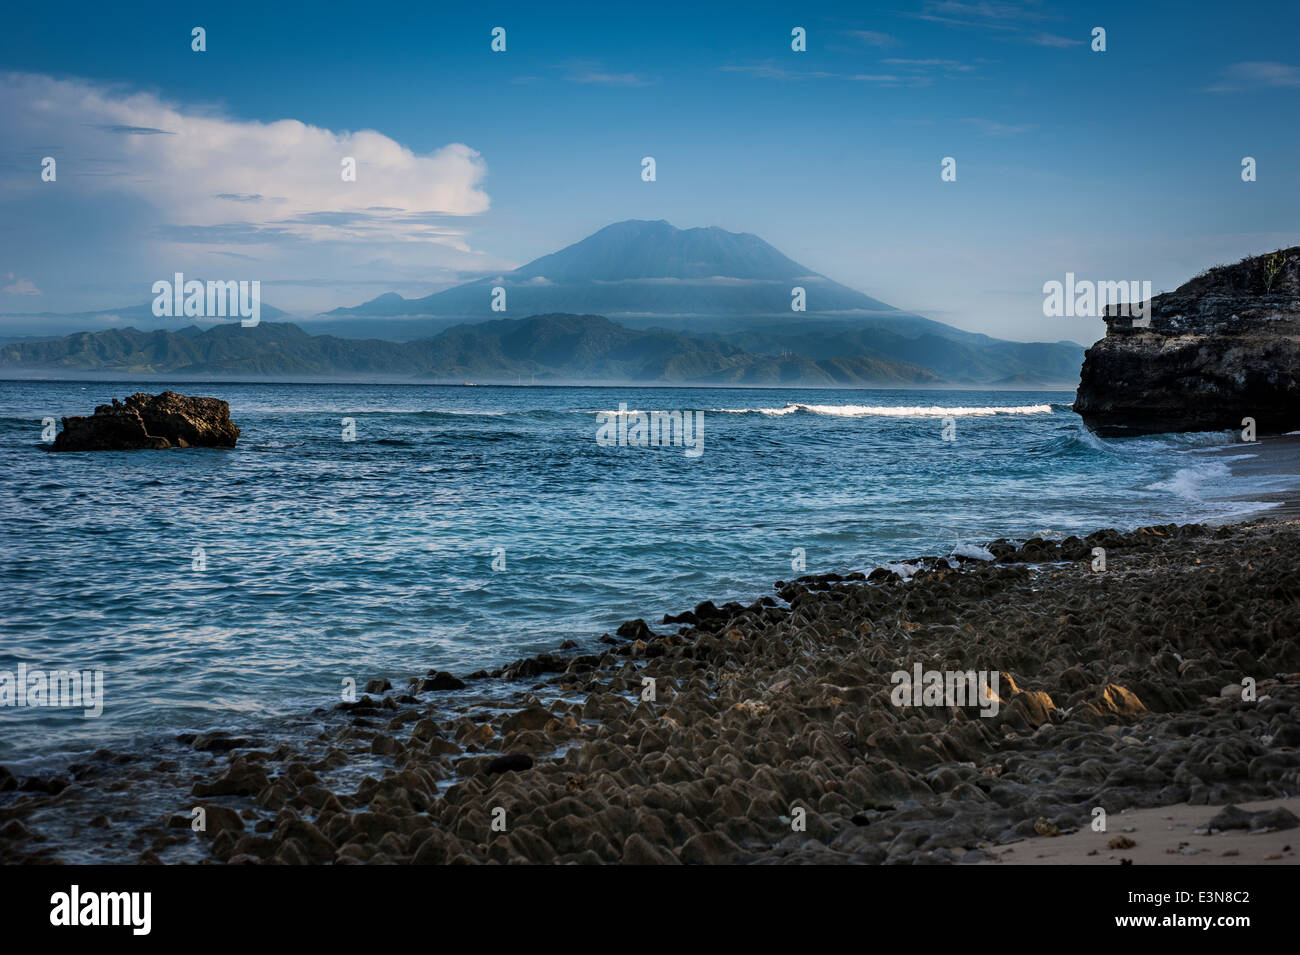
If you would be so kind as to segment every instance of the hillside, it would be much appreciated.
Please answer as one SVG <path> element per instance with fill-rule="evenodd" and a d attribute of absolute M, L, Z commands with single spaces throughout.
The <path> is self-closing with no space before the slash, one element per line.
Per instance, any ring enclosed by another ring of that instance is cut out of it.
<path fill-rule="evenodd" d="M 0 369 L 71 373 L 260 377 L 352 377 L 513 383 L 518 380 L 658 384 L 724 384 L 824 386 L 919 386 L 940 383 L 936 375 L 917 366 L 860 356 L 823 360 L 795 354 L 776 357 L 755 354 L 733 345 L 659 329 L 630 329 L 600 316 L 555 314 L 453 327 L 433 338 L 410 343 L 345 339 L 327 335 L 310 335 L 294 324 L 264 322 L 247 330 L 233 323 L 202 330 L 192 327 L 173 332 L 120 329 L 0 345 Z"/>

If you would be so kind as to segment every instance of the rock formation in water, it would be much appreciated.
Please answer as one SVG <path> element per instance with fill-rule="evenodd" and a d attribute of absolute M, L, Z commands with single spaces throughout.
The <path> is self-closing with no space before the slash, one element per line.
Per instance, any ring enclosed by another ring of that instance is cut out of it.
<path fill-rule="evenodd" d="M 138 393 L 128 397 L 124 403 L 114 399 L 111 405 L 99 405 L 91 417 L 63 417 L 63 429 L 55 439 L 53 451 L 129 450 L 198 447 L 234 447 L 241 430 L 231 422 L 228 402 L 211 397 L 191 397 L 168 391 L 158 395 Z"/>
<path fill-rule="evenodd" d="M 1300 429 L 1300 246 L 1210 269 L 1175 290 L 1152 298 L 1148 319 L 1118 314 L 1116 306 L 1106 308 L 1107 335 L 1086 352 L 1074 408 L 1090 428 L 1106 435 L 1243 429 L 1243 418 L 1253 418 L 1258 434 L 1284 433 Z"/>

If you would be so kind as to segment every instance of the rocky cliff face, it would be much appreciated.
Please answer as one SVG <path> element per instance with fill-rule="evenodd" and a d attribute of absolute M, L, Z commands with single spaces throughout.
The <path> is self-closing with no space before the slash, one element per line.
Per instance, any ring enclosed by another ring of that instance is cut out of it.
<path fill-rule="evenodd" d="M 53 451 L 164 449 L 174 447 L 234 447 L 241 430 L 230 421 L 228 402 L 214 398 L 185 396 L 169 391 L 156 396 L 138 393 L 128 397 L 124 403 L 114 399 L 111 405 L 99 405 L 91 417 L 66 417 L 62 419 L 63 429 L 56 437 Z"/>
<path fill-rule="evenodd" d="M 1140 318 L 1111 314 L 1118 309 L 1107 308 L 1107 335 L 1086 352 L 1074 408 L 1089 427 L 1105 435 L 1242 429 L 1242 419 L 1253 418 L 1259 434 L 1300 431 L 1300 246 L 1213 269 L 1174 290 L 1152 298 L 1148 328 Z"/>

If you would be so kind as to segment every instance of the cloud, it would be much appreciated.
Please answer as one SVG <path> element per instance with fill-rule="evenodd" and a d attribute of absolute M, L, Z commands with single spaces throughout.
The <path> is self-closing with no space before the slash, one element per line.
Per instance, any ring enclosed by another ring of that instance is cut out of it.
<path fill-rule="evenodd" d="M 1234 92 L 1270 88 L 1300 88 L 1300 68 L 1279 62 L 1249 61 L 1234 64 L 1220 71 L 1220 78 L 1215 84 L 1205 88 L 1204 92 Z"/>
<path fill-rule="evenodd" d="M 646 286 L 679 286 L 690 287 L 694 286 L 715 287 L 750 287 L 782 285 L 789 280 L 781 279 L 757 279 L 717 275 L 682 278 L 678 277 L 649 277 L 614 279 L 592 279 L 593 284 L 603 285 Z M 821 276 L 810 276 L 807 281 L 827 281 Z"/>
<path fill-rule="evenodd" d="M 469 145 L 451 142 L 418 152 L 375 130 L 332 130 L 289 119 L 267 122 L 244 120 L 221 108 L 167 100 L 156 94 L 95 81 L 0 71 L 0 138 L 5 156 L 22 157 L 11 173 L 0 177 L 0 220 L 15 227 L 0 233 L 0 256 L 60 310 L 99 309 L 148 298 L 153 281 L 179 271 L 224 279 L 258 279 L 266 290 L 306 275 L 329 275 L 338 284 L 325 290 L 296 289 L 295 299 L 275 302 L 301 314 L 354 303 L 373 292 L 367 281 L 402 289 L 473 269 L 510 269 L 519 264 L 471 247 L 469 225 L 490 208 L 484 158 Z M 57 159 L 57 181 L 43 182 L 37 160 L 45 155 Z M 356 182 L 342 181 L 342 158 L 356 158 Z M 75 280 L 69 280 L 66 262 L 80 263 Z"/>
<path fill-rule="evenodd" d="M 865 44 L 880 47 L 895 45 L 898 41 L 895 37 L 881 32 L 862 30 L 846 31 L 846 35 L 856 39 Z"/>
<path fill-rule="evenodd" d="M 421 155 L 376 131 L 333 131 L 288 118 L 268 123 L 236 119 L 212 110 L 185 109 L 149 93 L 133 93 L 80 80 L 11 73 L 0 76 L 0 107 L 15 151 L 34 149 L 58 159 L 59 188 L 89 188 L 79 174 L 83 155 L 98 160 L 96 190 L 126 195 L 153 205 L 175 229 L 209 230 L 218 242 L 223 229 L 242 243 L 252 233 L 314 241 L 368 234 L 388 240 L 428 241 L 419 228 L 399 220 L 411 212 L 463 217 L 487 211 L 490 199 L 480 187 L 487 170 L 479 152 L 455 142 Z M 360 220 L 341 225 L 310 216 L 326 211 L 342 214 L 371 210 Z M 343 157 L 355 158 L 358 173 L 354 183 L 341 180 Z"/>
<path fill-rule="evenodd" d="M 7 294 L 28 296 L 41 295 L 42 293 L 33 282 L 27 279 L 18 279 L 0 289 L 0 291 Z M 7 278 L 11 280 L 15 279 L 14 273 L 9 273 Z"/>
<path fill-rule="evenodd" d="M 118 134 L 137 135 L 176 135 L 176 132 L 150 127 L 123 125 L 101 125 L 95 128 Z"/>
<path fill-rule="evenodd" d="M 558 64 L 552 68 L 566 71 L 564 78 L 567 82 L 580 84 L 633 87 L 647 86 L 658 82 L 658 78 L 644 74 L 633 72 L 610 72 L 596 62 L 579 60 Z"/>
<path fill-rule="evenodd" d="M 873 73 L 851 73 L 820 71 L 808 71 L 793 69 L 770 60 L 757 63 L 724 66 L 719 68 L 723 72 L 746 73 L 760 78 L 794 82 L 809 80 L 832 80 L 872 84 L 884 87 L 922 87 L 932 85 L 936 76 L 952 78 L 960 74 L 968 74 L 979 69 L 979 64 L 987 61 L 978 59 L 972 63 L 940 58 L 886 58 L 880 61 L 882 66 L 889 68 L 889 72 Z"/>
<path fill-rule="evenodd" d="M 787 81 L 822 80 L 827 79 L 869 83 L 883 86 L 912 85 L 923 85 L 924 81 L 922 77 L 905 77 L 893 74 L 838 73 L 821 71 L 800 71 L 778 66 L 769 61 L 759 64 L 722 66 L 717 69 L 724 72 L 745 73 L 762 78 Z"/>
<path fill-rule="evenodd" d="M 1002 137 L 1022 134 L 1033 129 L 1033 125 L 1016 125 L 1006 124 L 982 118 L 966 118 L 961 121 L 973 125 L 984 135 L 995 137 Z"/>
<path fill-rule="evenodd" d="M 1040 28 L 1044 20 L 1061 18 L 1049 17 L 1041 10 L 1038 0 L 1026 0 L 1022 2 L 1001 2 L 997 0 L 977 0 L 973 2 L 958 0 L 925 0 L 920 13 L 909 15 L 915 18 L 955 28 L 973 30 L 1001 35 L 1007 39 L 1033 45 L 1062 48 L 1076 45 L 1085 41 L 1046 32 Z"/>
<path fill-rule="evenodd" d="M 916 59 L 888 58 L 881 61 L 888 66 L 917 71 L 925 71 L 933 69 L 949 72 L 970 72 L 979 68 L 975 65 L 947 59 Z"/>
<path fill-rule="evenodd" d="M 583 73 L 568 77 L 569 81 L 574 83 L 622 86 L 643 86 L 650 85 L 653 80 L 641 74 L 633 73 L 622 73 L 618 74 L 595 71 L 588 71 Z"/>
<path fill-rule="evenodd" d="M 919 19 L 959 26 L 1004 29 L 1015 29 L 1024 20 L 1036 20 L 1042 17 L 1033 3 L 999 2 L 995 0 L 980 0 L 970 3 L 959 0 L 927 0 L 922 6 L 922 12 L 912 15 Z"/>
<path fill-rule="evenodd" d="M 1028 35 L 1023 38 L 1028 43 L 1035 45 L 1058 48 L 1065 48 L 1075 46 L 1086 41 L 1080 40 L 1043 32 Z"/>

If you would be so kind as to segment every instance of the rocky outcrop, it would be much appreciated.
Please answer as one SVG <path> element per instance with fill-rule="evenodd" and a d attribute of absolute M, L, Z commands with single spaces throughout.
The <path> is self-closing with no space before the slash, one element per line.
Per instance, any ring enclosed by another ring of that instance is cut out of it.
<path fill-rule="evenodd" d="M 124 403 L 114 399 L 111 405 L 99 405 L 91 417 L 63 417 L 63 429 L 55 439 L 53 451 L 125 450 L 200 447 L 234 447 L 241 430 L 231 422 L 228 402 L 211 397 L 191 397 L 168 391 L 158 395 L 138 393 L 128 397 Z"/>
<path fill-rule="evenodd" d="M 1086 352 L 1074 408 L 1090 428 L 1105 435 L 1242 429 L 1243 418 L 1254 418 L 1258 434 L 1283 433 L 1300 429 L 1300 246 L 1211 269 L 1175 290 L 1152 298 L 1148 320 L 1116 314 L 1116 307 L 1107 307 L 1107 335 Z"/>

